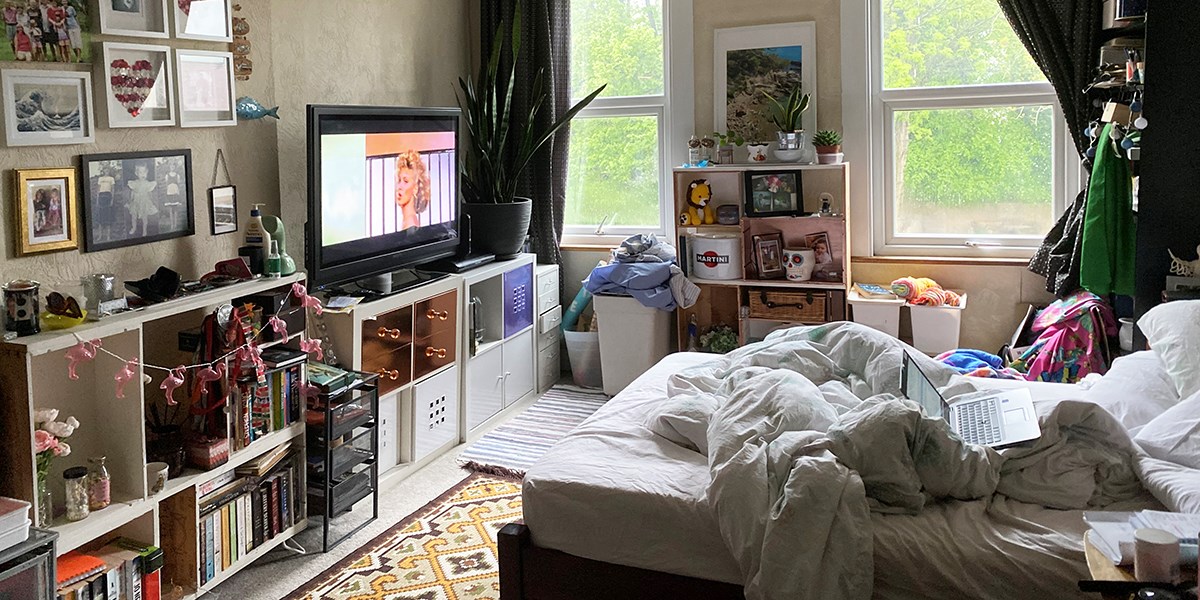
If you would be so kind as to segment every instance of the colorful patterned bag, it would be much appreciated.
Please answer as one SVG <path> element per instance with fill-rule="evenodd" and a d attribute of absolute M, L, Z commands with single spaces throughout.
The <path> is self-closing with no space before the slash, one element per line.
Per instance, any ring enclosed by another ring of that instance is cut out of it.
<path fill-rule="evenodd" d="M 1113 311 L 1104 300 L 1094 294 L 1081 290 L 1053 303 L 1037 315 L 1031 328 L 1038 339 L 1010 366 L 1024 373 L 1027 380 L 1066 383 L 1074 383 L 1090 373 L 1106 373 L 1109 363 L 1108 338 L 1117 335 L 1117 324 Z"/>

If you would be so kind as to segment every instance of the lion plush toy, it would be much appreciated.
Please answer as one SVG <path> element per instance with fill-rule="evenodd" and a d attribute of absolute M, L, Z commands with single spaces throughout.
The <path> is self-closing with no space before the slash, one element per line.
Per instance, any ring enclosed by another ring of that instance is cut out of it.
<path fill-rule="evenodd" d="M 688 189 L 687 198 L 688 209 L 680 215 L 680 224 L 686 226 L 710 225 L 715 223 L 715 215 L 710 203 L 712 196 L 712 190 L 706 179 L 699 179 L 691 182 Z"/>

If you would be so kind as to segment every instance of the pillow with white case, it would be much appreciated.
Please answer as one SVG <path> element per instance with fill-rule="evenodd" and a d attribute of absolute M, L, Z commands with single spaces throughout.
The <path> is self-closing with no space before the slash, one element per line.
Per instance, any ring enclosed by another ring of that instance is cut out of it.
<path fill-rule="evenodd" d="M 1200 391 L 1181 401 L 1152 420 L 1136 434 L 1134 441 L 1151 457 L 1200 470 Z"/>
<path fill-rule="evenodd" d="M 1178 390 L 1180 397 L 1188 397 L 1200 390 L 1200 300 L 1160 303 L 1138 319 L 1137 326 L 1145 335 L 1151 347 L 1162 359 Z"/>

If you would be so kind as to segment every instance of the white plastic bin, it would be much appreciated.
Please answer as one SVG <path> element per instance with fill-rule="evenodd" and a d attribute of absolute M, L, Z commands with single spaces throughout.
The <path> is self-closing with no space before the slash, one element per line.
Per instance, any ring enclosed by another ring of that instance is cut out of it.
<path fill-rule="evenodd" d="M 595 295 L 594 300 L 594 309 L 597 316 L 603 378 L 603 389 L 606 394 L 615 395 L 670 352 L 670 324 L 673 313 L 643 306 L 637 299 L 625 296 Z"/>
<path fill-rule="evenodd" d="M 581 387 L 599 389 L 603 387 L 600 345 L 598 332 L 577 332 L 564 330 L 563 333 L 567 348 L 568 357 L 571 369 L 573 381 L 576 385 Z"/>
<path fill-rule="evenodd" d="M 29 502 L 6 497 L 0 497 L 0 533 L 6 532 L 12 530 L 29 519 L 29 512 L 31 505 Z"/>
<path fill-rule="evenodd" d="M 865 325 L 885 333 L 893 337 L 899 337 L 899 327 L 901 308 L 906 302 L 901 298 L 884 299 L 875 299 L 862 297 L 852 290 L 848 295 L 848 301 L 852 310 L 852 320 L 857 323 Z"/>
<path fill-rule="evenodd" d="M 8 531 L 0 531 L 0 552 L 27 540 L 31 524 L 30 520 L 27 519 Z"/>
<path fill-rule="evenodd" d="M 959 348 L 959 343 L 962 314 L 967 305 L 967 294 L 961 294 L 960 304 L 956 307 L 944 306 L 938 307 L 909 305 L 913 337 L 913 345 L 919 350 L 927 354 L 937 354 Z"/>

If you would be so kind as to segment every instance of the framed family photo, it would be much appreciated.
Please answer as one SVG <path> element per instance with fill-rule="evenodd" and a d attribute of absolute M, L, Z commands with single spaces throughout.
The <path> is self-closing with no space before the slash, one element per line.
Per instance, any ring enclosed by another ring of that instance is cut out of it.
<path fill-rule="evenodd" d="M 89 11 L 89 0 L 58 0 L 38 2 L 23 0 L 4 0 L 0 5 L 0 13 L 3 17 L 8 46 L 0 44 L 0 61 L 16 61 L 40 63 L 91 63 L 91 15 Z"/>
<path fill-rule="evenodd" d="M 746 217 L 779 216 L 792 216 L 804 214 L 801 173 L 797 170 L 783 170 L 779 171 L 745 171 L 744 176 L 745 201 L 744 205 Z"/>
<path fill-rule="evenodd" d="M 229 185 L 208 189 L 211 227 L 211 234 L 218 235 L 232 233 L 238 231 L 237 214 L 236 186 Z"/>
<path fill-rule="evenodd" d="M 105 42 L 102 46 L 105 99 L 109 128 L 170 126 L 175 124 L 175 109 L 173 97 L 172 66 L 170 58 L 171 48 L 162 46 Z"/>
<path fill-rule="evenodd" d="M 89 252 L 136 245 L 195 234 L 192 186 L 191 151 L 184 149 L 114 154 L 82 155 L 84 235 L 85 251 Z"/>
<path fill-rule="evenodd" d="M 168 0 L 97 0 L 100 14 L 100 34 L 155 38 L 169 38 L 167 22 Z"/>
<path fill-rule="evenodd" d="M 28 70 L 4 70 L 2 77 L 6 141 L 8 146 L 26 146 L 93 143 L 94 139 L 93 97 L 89 74 L 80 72 Z"/>
<path fill-rule="evenodd" d="M 50 169 L 16 169 L 16 237 L 15 252 L 17 257 L 46 252 L 75 249 L 79 247 L 77 222 L 77 176 L 75 168 L 54 168 Z"/>
<path fill-rule="evenodd" d="M 231 0 L 173 0 L 174 10 L 175 37 L 181 39 L 227 42 L 233 41 L 233 33 L 231 25 Z"/>
<path fill-rule="evenodd" d="M 714 131 L 727 131 L 747 139 L 766 140 L 774 139 L 776 127 L 769 122 L 766 95 L 776 98 L 786 97 L 796 86 L 816 99 L 816 38 L 814 21 L 718 29 L 714 33 Z M 801 117 L 805 131 L 815 132 L 816 120 L 815 101 Z"/>
<path fill-rule="evenodd" d="M 755 255 L 755 266 L 760 279 L 773 279 L 783 277 L 785 272 L 785 265 L 783 261 L 783 241 L 781 233 L 776 232 L 769 234 L 753 235 L 753 240 Z"/>
<path fill-rule="evenodd" d="M 179 120 L 181 127 L 233 126 L 237 124 L 234 91 L 234 60 L 233 53 L 178 49 L 176 53 L 176 70 L 178 82 Z"/>

